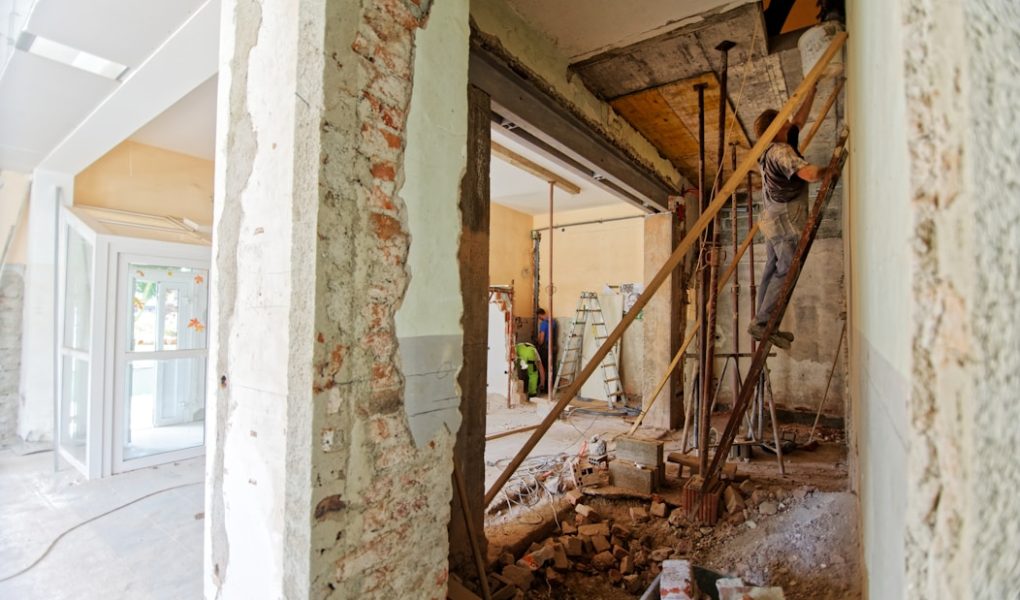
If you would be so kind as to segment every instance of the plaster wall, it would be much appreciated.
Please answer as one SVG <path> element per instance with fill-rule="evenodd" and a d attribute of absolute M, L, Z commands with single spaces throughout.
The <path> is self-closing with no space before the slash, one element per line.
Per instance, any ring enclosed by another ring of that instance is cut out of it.
<path fill-rule="evenodd" d="M 75 178 L 75 203 L 100 207 L 187 218 L 202 225 L 211 225 L 214 169 L 214 162 L 128 140 L 119 144 L 80 173 Z"/>
<path fill-rule="evenodd" d="M 909 281 L 916 266 L 911 250 L 914 220 L 909 196 L 908 131 L 904 93 L 904 31 L 900 24 L 904 9 L 902 0 L 853 3 L 848 7 L 847 87 L 848 121 L 851 128 L 849 164 L 845 173 L 847 198 L 845 213 L 849 309 L 850 387 L 855 457 L 856 486 L 860 498 L 866 586 L 869 598 L 902 598 L 906 596 L 905 562 L 906 512 L 909 491 L 905 483 L 909 442 L 908 406 L 911 384 L 911 322 L 916 311 L 925 309 L 917 304 Z"/>
<path fill-rule="evenodd" d="M 513 282 L 515 289 L 514 317 L 533 318 L 532 294 L 533 284 L 533 243 L 531 237 L 533 222 L 533 216 L 506 207 L 494 202 L 491 206 L 489 272 L 490 285 L 509 285 Z"/>
<path fill-rule="evenodd" d="M 471 18 L 480 35 L 491 45 L 499 47 L 524 69 L 548 92 L 562 101 L 564 105 L 604 134 L 636 161 L 645 165 L 678 188 L 681 181 L 680 173 L 651 143 L 624 120 L 606 103 L 599 99 L 585 86 L 580 77 L 573 77 L 569 68 L 571 60 L 553 39 L 529 25 L 505 0 L 473 0 L 471 4 Z"/>
<path fill-rule="evenodd" d="M 1020 116 L 1016 100 L 1020 85 L 1020 8 L 1014 2 L 957 0 L 935 3 L 916 0 L 902 0 L 910 204 L 914 221 L 912 290 L 917 310 L 913 313 L 907 478 L 911 494 L 907 503 L 906 570 L 907 596 L 939 598 L 999 598 L 1015 596 L 1020 567 L 1014 550 L 1020 546 L 1020 506 L 1015 493 L 1020 483 L 1020 466 L 1015 449 L 1020 439 L 1020 406 L 1013 400 L 1020 385 L 1020 327 L 1016 319 L 1015 300 L 1020 294 L 1020 206 L 1016 201 L 1019 189 L 1020 135 L 1014 124 Z"/>
<path fill-rule="evenodd" d="M 404 299 L 395 316 L 402 370 L 405 378 L 405 404 L 415 442 L 421 447 L 440 434 L 443 439 L 458 432 L 461 419 L 456 379 L 462 363 L 462 305 L 458 255 L 461 228 L 460 187 L 466 166 L 467 136 L 468 0 L 445 0 L 436 4 L 427 24 L 415 37 L 414 84 L 408 116 L 404 168 L 405 180 L 398 190 L 406 205 L 411 242 L 407 266 L 411 278 Z"/>

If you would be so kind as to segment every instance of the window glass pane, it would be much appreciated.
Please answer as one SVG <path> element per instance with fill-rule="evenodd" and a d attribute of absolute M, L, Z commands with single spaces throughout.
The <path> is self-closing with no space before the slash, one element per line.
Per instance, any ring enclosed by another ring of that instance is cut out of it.
<path fill-rule="evenodd" d="M 177 287 L 168 287 L 164 290 L 163 309 L 163 317 L 162 350 L 174 350 L 178 349 L 179 305 L 179 298 L 181 290 Z"/>
<path fill-rule="evenodd" d="M 73 229 L 68 227 L 65 271 L 64 326 L 63 343 L 64 347 L 79 350 L 88 350 L 90 339 L 91 312 L 92 260 L 92 245 Z"/>
<path fill-rule="evenodd" d="M 167 266 L 130 264 L 132 299 L 132 319 L 130 347 L 133 352 L 202 349 L 206 347 L 207 305 L 208 286 L 207 270 Z"/>
<path fill-rule="evenodd" d="M 60 435 L 61 446 L 69 453 L 83 463 L 86 459 L 88 390 L 89 380 L 89 362 L 65 354 L 62 358 L 62 381 Z"/>
<path fill-rule="evenodd" d="M 205 387 L 205 357 L 153 360 L 137 360 L 130 362 L 128 367 L 126 424 L 123 454 L 125 460 L 199 446 L 204 443 Z"/>

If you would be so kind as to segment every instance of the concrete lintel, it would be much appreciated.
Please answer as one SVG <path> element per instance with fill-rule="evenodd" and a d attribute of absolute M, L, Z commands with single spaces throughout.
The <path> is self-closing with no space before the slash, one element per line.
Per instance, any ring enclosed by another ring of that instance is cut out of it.
<path fill-rule="evenodd" d="M 629 157 L 618 147 L 526 77 L 516 72 L 496 55 L 473 43 L 471 48 L 469 74 L 471 82 L 492 97 L 493 111 L 501 116 L 508 132 L 523 144 L 541 153 L 566 168 L 634 204 L 657 212 L 667 210 L 667 197 L 677 192 L 672 186 Z"/>

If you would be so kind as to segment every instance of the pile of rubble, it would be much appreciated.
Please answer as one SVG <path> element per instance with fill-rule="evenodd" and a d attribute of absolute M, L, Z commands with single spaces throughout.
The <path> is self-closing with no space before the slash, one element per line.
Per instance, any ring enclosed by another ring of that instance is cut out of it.
<path fill-rule="evenodd" d="M 651 586 L 667 561 L 688 559 L 699 554 L 703 548 L 735 535 L 738 529 L 754 529 L 760 520 L 784 511 L 793 503 L 804 499 L 814 489 L 802 488 L 788 492 L 780 488 L 766 489 L 747 479 L 741 483 L 730 482 L 724 487 L 720 499 L 718 528 L 691 519 L 688 509 L 672 506 L 654 494 L 650 503 L 627 507 L 606 504 L 602 514 L 586 500 L 582 491 L 575 489 L 567 492 L 564 497 L 574 506 L 571 518 L 562 522 L 556 535 L 532 545 L 519 557 L 504 551 L 489 579 L 495 600 L 531 597 L 551 589 L 551 597 L 559 597 L 555 590 L 569 585 L 565 579 L 572 573 L 595 576 L 627 594 L 638 595 Z"/>
<path fill-rule="evenodd" d="M 652 516 L 663 518 L 667 517 L 667 504 L 654 501 L 648 510 L 637 506 L 630 510 L 631 524 L 627 525 L 599 515 L 592 507 L 581 502 L 582 493 L 572 489 L 566 496 L 574 505 L 574 520 L 562 522 L 560 535 L 532 545 L 519 559 L 506 552 L 500 558 L 501 572 L 494 576 L 508 591 L 498 590 L 493 597 L 511 598 L 519 592 L 526 592 L 541 578 L 552 587 L 563 586 L 565 574 L 572 571 L 588 574 L 604 574 L 612 584 L 631 593 L 637 593 L 647 588 L 661 569 L 661 562 L 671 558 L 678 558 L 690 548 L 655 547 L 650 536 L 634 536 L 633 525 L 646 521 Z"/>

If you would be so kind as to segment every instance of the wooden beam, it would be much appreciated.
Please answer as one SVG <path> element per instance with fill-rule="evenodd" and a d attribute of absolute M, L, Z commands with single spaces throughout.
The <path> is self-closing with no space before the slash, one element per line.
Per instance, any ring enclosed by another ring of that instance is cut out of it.
<path fill-rule="evenodd" d="M 670 257 L 648 284 L 645 290 L 595 353 L 585 367 L 565 390 L 538 428 L 529 438 L 486 493 L 484 505 L 488 506 L 516 471 L 573 398 L 642 310 L 694 245 L 699 237 L 723 206 L 730 201 L 730 197 L 784 124 L 799 106 L 808 92 L 816 83 L 831 60 L 847 40 L 847 34 L 842 32 L 836 35 L 823 55 L 790 97 L 768 128 L 744 157 Z"/>
<path fill-rule="evenodd" d="M 552 183 L 569 194 L 578 195 L 582 189 L 577 185 L 521 155 L 493 141 L 491 145 L 492 154 L 510 165 L 517 167 L 533 175 L 544 181 Z"/>
<path fill-rule="evenodd" d="M 818 130 L 821 124 L 825 119 L 829 111 L 835 102 L 845 82 L 845 78 L 840 77 L 834 86 L 828 98 L 819 115 L 815 120 L 799 150 L 803 154 L 807 149 Z"/>

